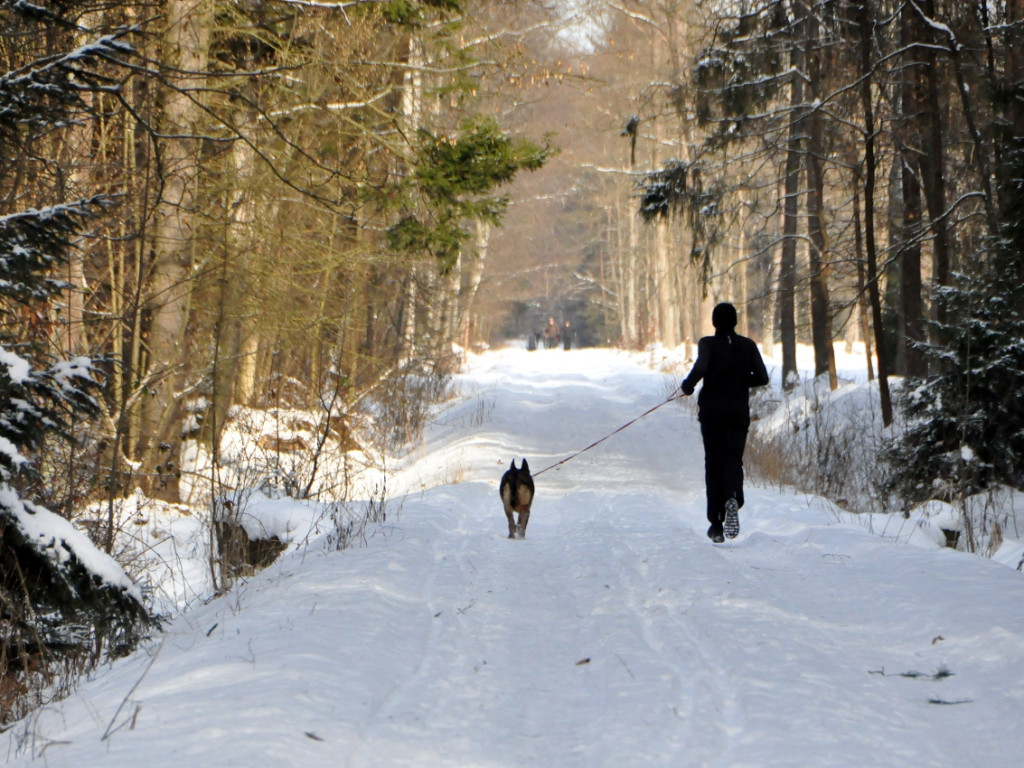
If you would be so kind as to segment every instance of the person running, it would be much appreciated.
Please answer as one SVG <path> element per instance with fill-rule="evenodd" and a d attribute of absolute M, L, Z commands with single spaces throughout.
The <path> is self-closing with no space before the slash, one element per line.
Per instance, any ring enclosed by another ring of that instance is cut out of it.
<path fill-rule="evenodd" d="M 725 537 L 733 538 L 739 534 L 738 510 L 744 505 L 742 460 L 750 421 L 749 404 L 749 388 L 768 385 L 769 377 L 755 341 L 736 334 L 737 312 L 731 303 L 719 303 L 711 313 L 715 334 L 699 340 L 697 360 L 680 386 L 684 396 L 692 395 L 698 382 L 704 381 L 698 397 L 698 412 L 705 455 L 705 478 L 709 527 L 707 536 L 717 543 L 723 542 Z"/>

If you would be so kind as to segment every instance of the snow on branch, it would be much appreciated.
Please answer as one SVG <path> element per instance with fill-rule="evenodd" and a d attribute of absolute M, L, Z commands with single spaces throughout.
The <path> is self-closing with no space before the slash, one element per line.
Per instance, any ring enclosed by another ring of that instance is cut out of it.
<path fill-rule="evenodd" d="M 910 0 L 910 4 L 925 24 L 933 30 L 944 36 L 948 42 L 951 50 L 959 50 L 959 44 L 956 39 L 955 35 L 949 26 L 929 16 L 914 0 Z"/>
<path fill-rule="evenodd" d="M 0 76 L 0 137 L 13 135 L 20 126 L 51 127 L 67 123 L 73 110 L 85 108 L 80 94 L 111 87 L 116 83 L 115 79 L 96 70 L 102 61 L 119 65 L 123 57 L 131 55 L 135 49 L 122 39 L 137 30 L 132 27 L 124 27 L 111 34 L 102 36 L 72 51 L 34 61 L 18 69 Z"/>
<path fill-rule="evenodd" d="M 22 304 L 50 297 L 62 289 L 63 285 L 60 281 L 49 279 L 42 280 L 37 277 L 66 260 L 65 254 L 82 221 L 97 209 L 110 203 L 110 198 L 101 195 L 80 201 L 28 210 L 0 216 L 0 274 L 4 275 L 0 283 L 0 297 Z"/>
<path fill-rule="evenodd" d="M 312 103 L 301 104 L 267 113 L 266 117 L 270 119 L 289 116 L 312 110 L 333 111 L 342 111 L 366 107 L 384 98 L 393 90 L 389 88 L 369 98 L 360 101 L 346 102 Z"/>

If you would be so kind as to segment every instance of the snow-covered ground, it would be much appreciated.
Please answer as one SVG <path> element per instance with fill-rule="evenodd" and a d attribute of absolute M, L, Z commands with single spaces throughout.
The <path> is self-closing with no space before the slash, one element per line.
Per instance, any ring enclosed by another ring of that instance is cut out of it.
<path fill-rule="evenodd" d="M 670 403 L 599 446 L 540 476 L 527 539 L 509 542 L 496 487 L 510 460 L 526 457 L 536 474 L 666 399 L 679 380 L 617 352 L 505 349 L 474 357 L 458 382 L 461 398 L 441 413 L 388 485 L 403 495 L 390 501 L 388 522 L 370 533 L 365 546 L 334 553 L 313 538 L 218 600 L 190 608 L 134 656 L 103 669 L 73 697 L 38 711 L 3 734 L 9 764 L 116 768 L 204 766 L 398 767 L 403 766 L 623 768 L 629 766 L 1000 768 L 1019 765 L 1024 748 L 1024 575 L 1011 567 L 930 544 L 880 537 L 810 496 L 749 487 L 738 539 L 715 546 L 705 537 L 702 450 L 692 401 Z"/>

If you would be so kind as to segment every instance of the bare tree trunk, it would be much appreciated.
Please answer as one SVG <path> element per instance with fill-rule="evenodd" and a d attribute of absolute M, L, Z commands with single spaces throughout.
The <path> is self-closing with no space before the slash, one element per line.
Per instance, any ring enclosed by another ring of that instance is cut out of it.
<path fill-rule="evenodd" d="M 870 72 L 873 31 L 869 0 L 861 0 L 859 19 L 861 30 L 860 50 L 861 68 L 861 96 L 865 117 L 865 160 L 864 183 L 865 219 L 865 244 L 867 257 L 868 281 L 878 357 L 880 400 L 884 426 L 892 423 L 892 409 L 888 381 L 889 372 L 881 313 L 881 305 L 874 225 L 875 163 L 875 129 Z"/>
<path fill-rule="evenodd" d="M 918 345 L 924 340 L 921 264 L 921 223 L 922 217 L 921 190 L 916 168 L 910 163 L 910 158 L 903 156 L 901 160 L 901 182 L 903 209 L 901 246 L 899 250 L 900 266 L 900 303 L 898 315 L 900 357 L 903 363 L 901 372 L 906 375 L 921 376 L 925 374 L 925 364 Z"/>
<path fill-rule="evenodd" d="M 403 307 L 401 317 L 400 333 L 397 354 L 399 361 L 411 357 L 414 351 L 416 339 L 417 305 L 419 297 L 418 284 L 420 268 L 417 264 L 411 264 L 408 269 L 405 286 L 404 295 L 401 300 Z"/>
<path fill-rule="evenodd" d="M 164 100 L 161 156 L 163 191 L 155 215 L 152 270 L 147 310 L 150 314 L 147 375 L 150 396 L 144 400 L 141 436 L 145 471 L 155 473 L 150 490 L 174 499 L 177 495 L 178 449 L 180 440 L 175 426 L 181 393 L 184 340 L 188 319 L 189 275 L 192 258 L 195 208 L 195 185 L 199 170 L 200 144 L 196 137 L 201 111 L 193 99 L 201 98 L 198 89 L 207 66 L 208 45 L 212 23 L 210 4 L 204 0 L 170 0 L 166 5 L 167 27 L 164 34 L 163 47 L 168 74 L 173 86 Z"/>
<path fill-rule="evenodd" d="M 921 84 L 921 95 L 920 112 L 923 125 L 920 133 L 925 143 L 924 152 L 919 155 L 919 166 L 933 239 L 933 289 L 950 285 L 950 252 L 948 226 L 946 220 L 946 198 L 943 159 L 945 155 L 938 78 L 938 55 L 932 46 L 925 46 L 923 53 L 923 66 L 919 80 Z M 935 305 L 935 315 L 941 325 L 947 320 L 944 303 L 940 302 Z M 935 14 L 934 0 L 921 0 L 923 10 L 930 17 Z"/>
<path fill-rule="evenodd" d="M 236 390 L 235 397 L 239 403 L 251 404 L 256 391 L 259 345 L 259 332 L 255 329 L 251 329 L 243 340 L 240 352 L 239 368 L 236 379 Z"/>
<path fill-rule="evenodd" d="M 475 225 L 475 254 L 469 264 L 467 277 L 460 290 L 459 323 L 458 337 L 468 349 L 472 308 L 481 283 L 486 261 L 491 230 L 491 226 L 485 222 L 477 221 Z"/>
<path fill-rule="evenodd" d="M 763 317 L 761 346 L 763 354 L 768 357 L 774 357 L 775 349 L 776 325 L 779 297 L 776 282 L 780 269 L 781 257 L 781 248 L 772 248 L 769 254 L 765 254 L 769 265 L 768 275 L 761 285 L 762 297 L 762 313 Z"/>
<path fill-rule="evenodd" d="M 82 252 L 77 249 L 72 249 L 68 255 L 65 278 L 67 285 L 62 294 L 62 312 L 55 325 L 57 336 L 57 345 L 60 355 L 70 358 L 86 353 L 89 346 L 86 338 L 84 322 L 85 308 L 84 298 L 85 284 L 85 276 Z"/>
<path fill-rule="evenodd" d="M 410 135 L 422 124 L 424 109 L 423 51 L 419 40 L 411 37 L 408 43 L 408 58 L 410 66 L 403 76 L 400 109 Z M 403 362 L 415 354 L 417 325 L 420 295 L 418 283 L 422 267 L 414 262 L 408 266 L 403 294 L 400 298 L 402 309 L 399 326 L 397 330 L 396 359 Z"/>
<path fill-rule="evenodd" d="M 641 343 L 640 332 L 639 279 L 638 259 L 639 241 L 636 218 L 627 207 L 625 214 L 628 224 L 628 242 L 624 255 L 624 272 L 626 283 L 627 327 L 626 346 L 630 348 L 636 347 Z"/>
<path fill-rule="evenodd" d="M 749 307 L 750 300 L 748 280 L 748 263 L 746 258 L 747 242 L 747 236 L 745 225 L 741 222 L 737 245 L 736 262 L 739 272 L 739 288 L 738 292 L 739 300 L 744 307 Z M 751 333 L 749 311 L 744 311 L 740 316 L 739 322 L 742 334 L 749 337 Z"/>
<path fill-rule="evenodd" d="M 220 438 L 236 387 L 245 336 L 245 298 L 248 291 L 248 272 L 240 256 L 252 250 L 251 227 L 255 213 L 251 187 L 255 155 L 250 143 L 237 139 L 231 146 L 231 166 L 234 178 L 227 210 L 233 212 L 226 226 L 223 260 L 221 265 L 222 305 L 219 309 L 214 338 L 216 361 L 213 384 L 210 432 L 210 446 L 215 462 L 219 454 Z M 237 115 L 237 121 L 244 126 L 242 134 L 247 134 L 255 128 L 255 121 L 246 115 Z"/>
<path fill-rule="evenodd" d="M 55 330 L 55 342 L 58 353 L 68 358 L 85 353 L 88 347 L 84 329 L 84 298 L 85 284 L 84 255 L 80 249 L 74 248 L 68 252 L 64 278 L 67 284 L 59 303 L 60 312 L 51 325 Z M 92 120 L 85 120 L 72 125 L 67 140 L 70 162 L 70 172 L 67 179 L 65 193 L 66 199 L 80 199 L 90 196 L 87 191 L 92 186 L 91 169 L 85 166 L 96 152 L 104 152 L 106 148 L 101 144 L 98 150 L 94 150 L 93 145 L 96 140 L 103 141 L 102 137 L 97 137 L 96 123 Z M 101 20 L 101 13 L 94 11 L 84 13 L 79 22 L 79 31 L 76 35 L 76 42 L 80 45 L 89 41 L 91 37 L 90 29 L 98 25 Z M 85 93 L 82 98 L 90 102 L 98 98 L 96 94 Z"/>
<path fill-rule="evenodd" d="M 916 13 L 908 4 L 902 11 L 900 19 L 900 34 L 905 53 L 901 91 L 901 111 L 907 118 L 899 148 L 903 210 L 900 256 L 900 301 L 898 347 L 902 366 L 899 370 L 906 375 L 921 376 L 926 375 L 926 367 L 919 346 L 924 339 L 924 315 L 922 297 L 921 264 L 922 210 L 921 201 L 921 186 L 917 171 L 926 163 L 941 162 L 940 157 L 921 159 L 921 150 L 910 145 L 910 138 L 920 138 L 920 83 L 922 64 L 917 59 L 916 43 L 920 42 L 920 25 Z"/>
<path fill-rule="evenodd" d="M 778 299 L 779 326 L 782 351 L 782 385 L 785 390 L 791 389 L 798 381 L 796 353 L 795 301 L 796 287 L 796 263 L 799 203 L 799 184 L 803 153 L 802 127 L 803 121 L 797 117 L 804 108 L 803 53 L 799 40 L 792 48 L 790 56 L 792 69 L 795 73 L 791 79 L 790 90 L 791 115 L 787 142 L 784 183 L 782 237 L 780 261 Z"/>
<path fill-rule="evenodd" d="M 669 222 L 662 220 L 658 220 L 654 234 L 656 262 L 656 282 L 660 342 L 669 347 L 674 347 L 678 344 L 676 310 L 673 287 L 674 279 L 674 271 L 670 266 L 668 237 L 669 233 Z"/>
<path fill-rule="evenodd" d="M 976 116 L 977 110 L 972 104 L 971 87 L 966 78 L 962 58 L 964 48 L 947 25 L 937 23 L 919 4 L 912 4 L 913 10 L 923 17 L 922 20 L 931 34 L 940 36 L 950 57 L 952 69 L 961 107 L 962 116 L 973 144 L 973 160 L 977 167 L 978 182 L 982 190 L 982 202 L 985 210 L 986 220 L 990 231 L 994 231 L 998 228 L 992 184 L 992 172 L 989 161 L 989 156 L 982 133 L 978 126 Z M 1007 18 L 1012 13 L 1019 13 L 1019 8 L 1007 7 Z M 1006 29 L 1013 29 L 1013 25 L 1004 25 Z M 1012 50 L 1014 42 L 1007 46 Z"/>
<path fill-rule="evenodd" d="M 1020 45 L 1019 31 L 1024 23 L 1024 0 L 1005 0 L 1005 22 L 1003 26 L 1005 36 L 1005 65 L 1004 70 L 1005 92 L 1019 94 L 1007 107 L 1007 119 L 1010 137 L 1024 137 L 1024 99 L 1019 98 L 1024 86 L 1024 46 Z M 1009 214 L 1010 208 L 1018 203 L 1020 192 L 1009 181 L 1012 171 L 1012 158 L 1004 151 L 1000 160 L 998 170 L 1001 182 L 998 188 L 1002 191 L 999 201 L 1000 219 L 1005 221 Z"/>
<path fill-rule="evenodd" d="M 681 280 L 682 334 L 685 345 L 684 353 L 687 360 L 692 359 L 692 349 L 696 334 L 694 326 L 693 294 L 696 288 L 696 283 L 688 273 L 694 269 L 688 261 L 683 264 Z"/>
<path fill-rule="evenodd" d="M 618 330 L 618 343 L 624 347 L 628 347 L 627 334 L 626 282 L 624 253 L 626 245 L 625 233 L 620 225 L 621 217 L 621 205 L 609 204 L 606 209 L 607 228 L 610 233 L 614 233 L 614 249 L 610 255 L 609 262 L 612 274 Z"/>
<path fill-rule="evenodd" d="M 854 218 L 855 250 L 857 273 L 857 311 L 860 335 L 865 345 L 866 365 L 868 380 L 873 381 L 875 377 L 871 338 L 870 333 L 869 306 L 864 247 L 865 234 L 861 216 L 861 186 L 866 186 L 858 167 L 853 163 L 855 169 L 854 200 L 853 214 Z M 869 161 L 874 165 L 873 111 L 873 105 L 866 111 L 865 150 L 865 164 Z M 865 213 L 865 218 L 870 218 L 871 237 L 874 238 L 874 210 Z M 869 83 L 866 98 L 871 99 Z M 870 182 L 874 186 L 874 171 Z"/>
<path fill-rule="evenodd" d="M 451 342 L 457 339 L 459 321 L 460 295 L 464 266 L 468 255 L 460 251 L 455 264 L 450 271 L 439 283 L 442 294 L 441 299 L 441 320 L 437 337 L 439 357 L 443 357 L 451 348 Z"/>
<path fill-rule="evenodd" d="M 810 243 L 810 283 L 813 345 L 815 354 L 815 376 L 828 375 L 830 388 L 834 390 L 838 385 L 832 341 L 832 318 L 829 289 L 830 258 L 825 221 L 824 178 L 822 164 L 824 155 L 823 114 L 816 106 L 811 112 L 806 122 L 809 129 L 807 149 L 808 209 L 808 236 Z M 807 63 L 812 102 L 817 105 L 821 100 L 822 74 L 818 19 L 812 13 L 807 17 L 808 41 Z"/>

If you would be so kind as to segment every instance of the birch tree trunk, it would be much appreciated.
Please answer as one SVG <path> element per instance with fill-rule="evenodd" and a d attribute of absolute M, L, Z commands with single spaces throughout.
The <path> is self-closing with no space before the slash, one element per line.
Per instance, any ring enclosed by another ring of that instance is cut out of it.
<path fill-rule="evenodd" d="M 656 224 L 654 235 L 654 245 L 656 264 L 655 272 L 658 310 L 659 334 L 660 340 L 666 347 L 674 347 L 678 344 L 677 319 L 674 289 L 674 271 L 670 265 L 669 242 L 669 222 L 660 219 Z"/>
<path fill-rule="evenodd" d="M 491 230 L 491 226 L 485 222 L 477 221 L 475 225 L 475 254 L 468 266 L 466 278 L 460 289 L 459 324 L 458 337 L 465 348 L 469 348 L 470 336 L 471 316 L 473 305 L 481 283 L 486 261 L 488 247 Z"/>
<path fill-rule="evenodd" d="M 628 240 L 623 256 L 623 270 L 626 287 L 626 330 L 625 341 L 627 347 L 634 348 L 640 344 L 640 336 L 639 325 L 640 309 L 638 300 L 639 292 L 638 282 L 639 278 L 638 260 L 639 240 L 636 218 L 627 207 L 624 214 L 628 224 Z"/>

